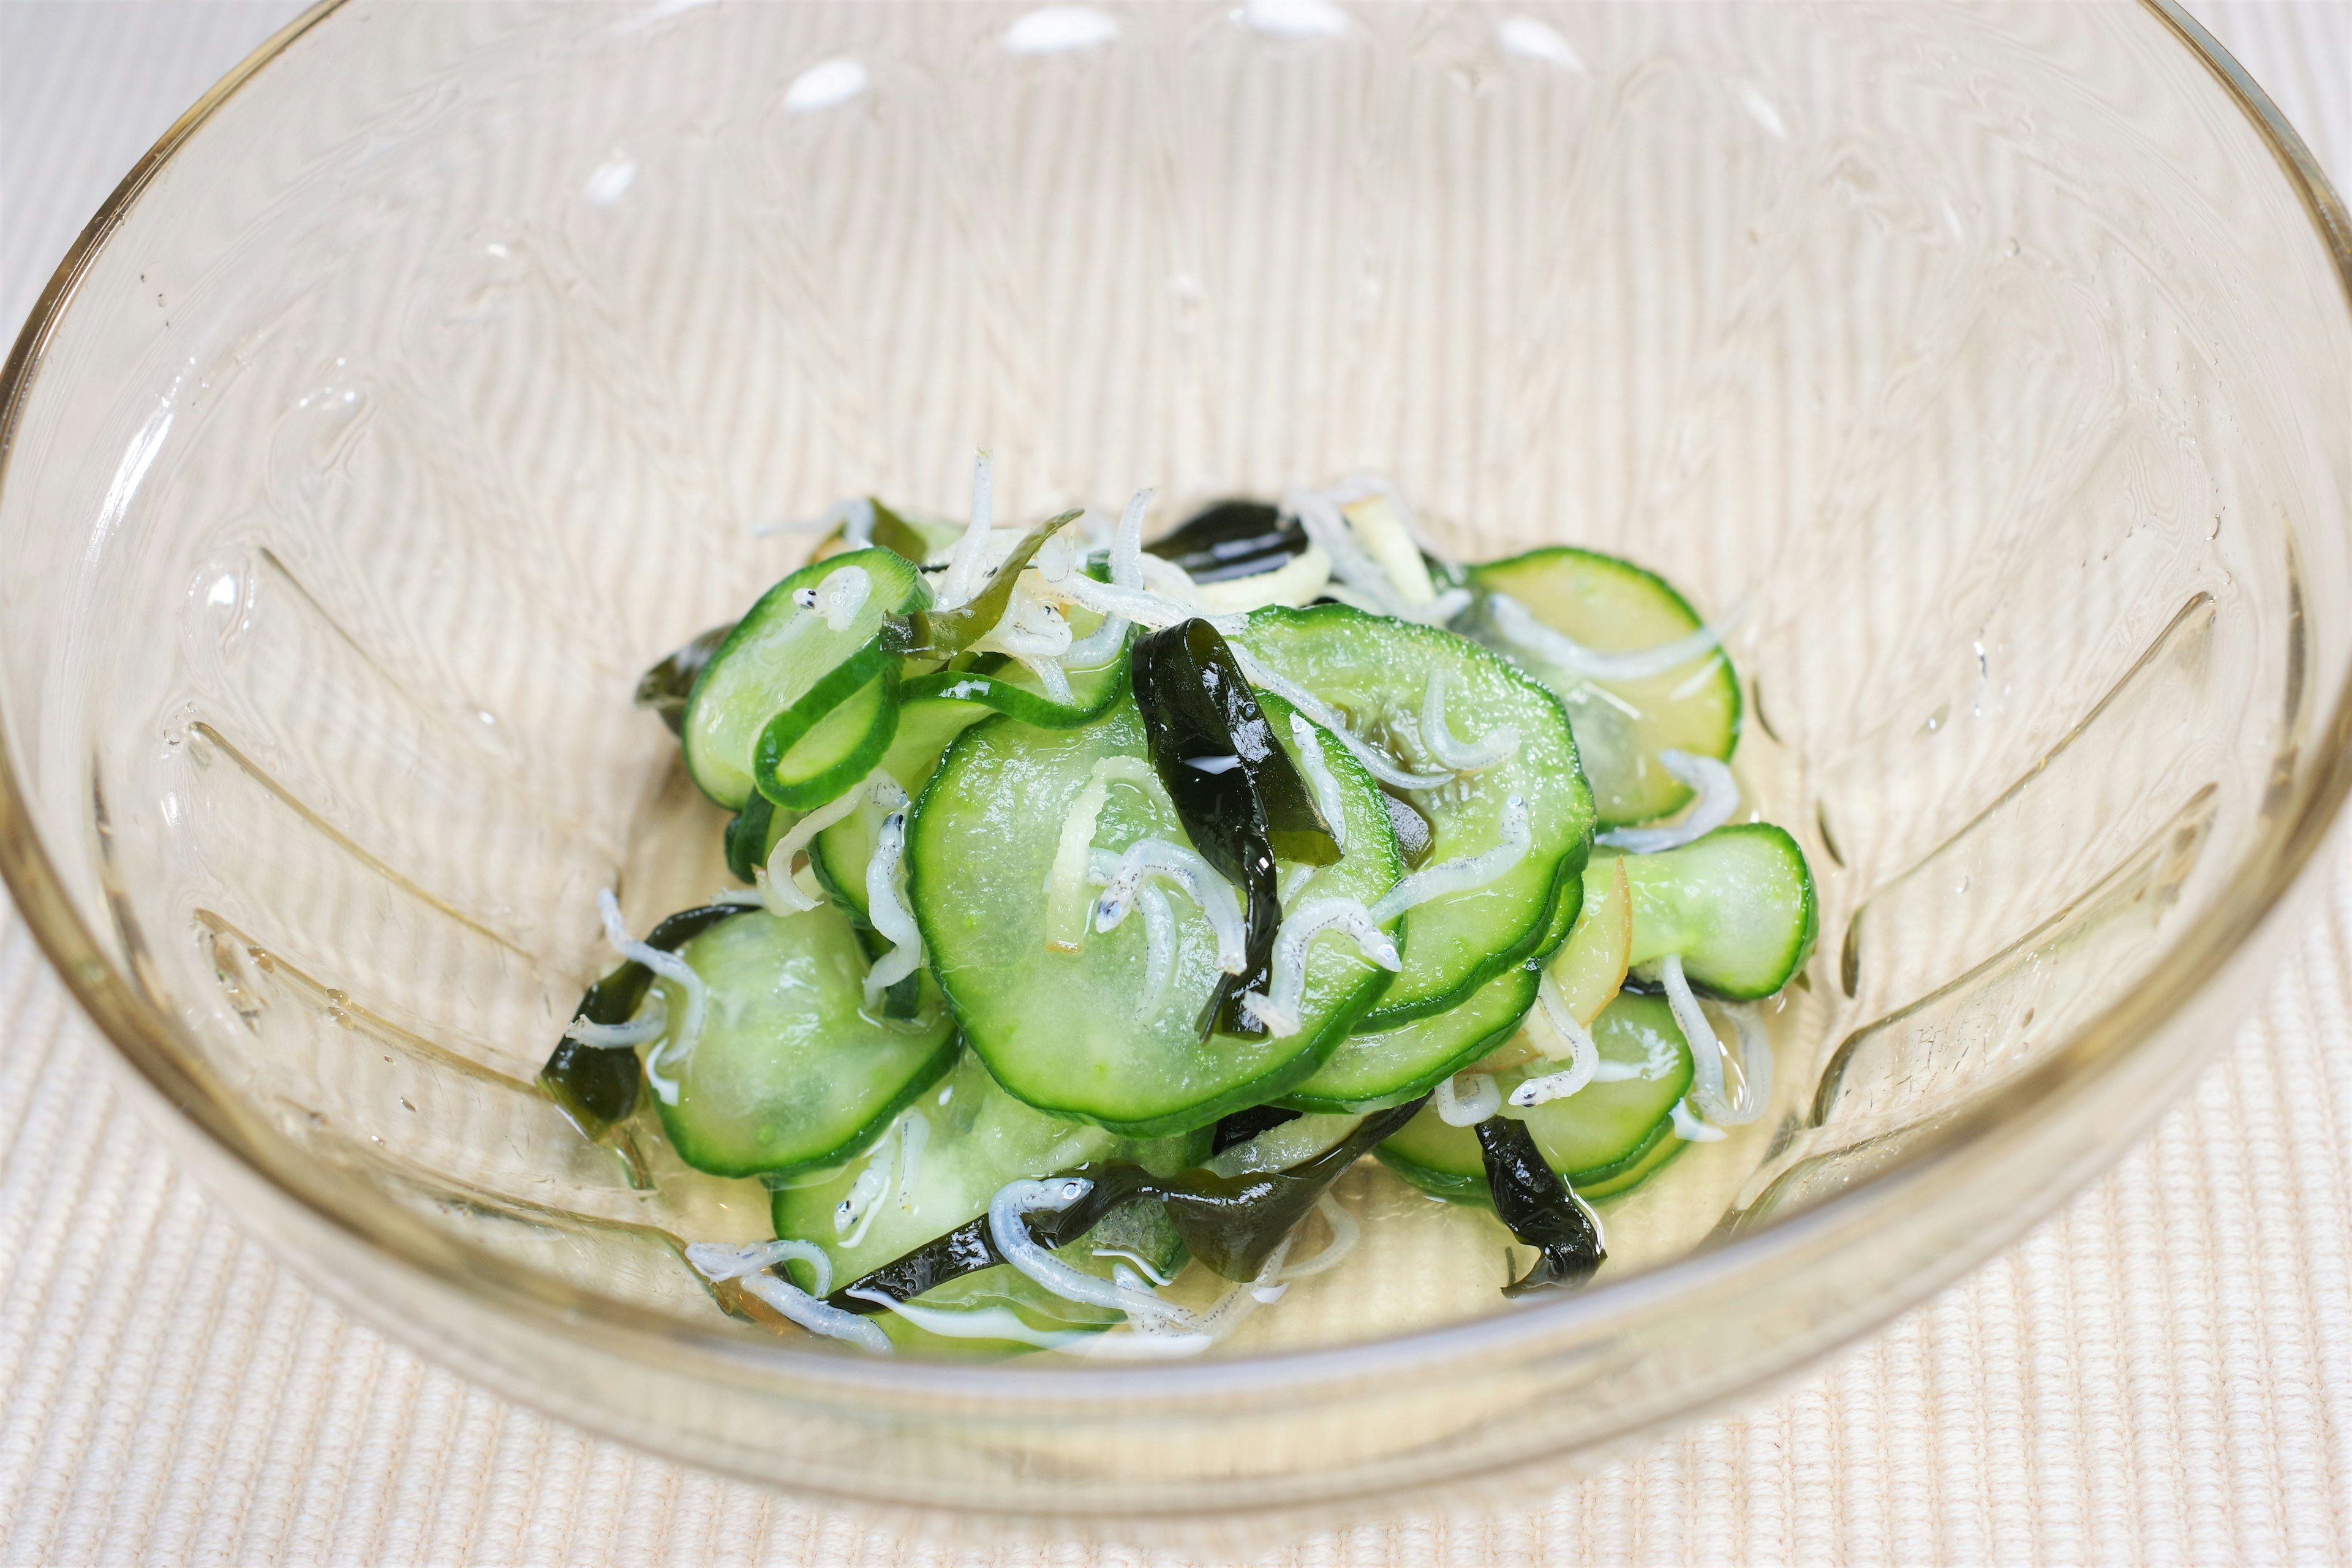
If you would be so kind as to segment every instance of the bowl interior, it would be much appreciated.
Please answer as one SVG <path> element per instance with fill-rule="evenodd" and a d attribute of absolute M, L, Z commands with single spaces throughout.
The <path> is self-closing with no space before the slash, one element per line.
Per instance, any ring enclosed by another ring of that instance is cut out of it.
<path fill-rule="evenodd" d="M 719 886 L 715 813 L 683 783 L 667 733 L 627 701 L 637 671 L 802 561 L 813 539 L 792 525 L 846 494 L 956 513 L 975 447 L 994 452 L 1000 512 L 1024 516 L 1159 485 L 1163 526 L 1194 501 L 1377 471 L 1409 493 L 1441 547 L 1465 560 L 1574 542 L 1659 568 L 1730 632 L 1749 708 L 1738 767 L 1759 813 L 1799 835 L 1822 886 L 1822 950 L 1774 1022 L 1781 1070 L 1774 1113 L 1608 1211 L 1620 1278 L 1900 1172 L 1911 1143 L 2062 1055 L 2119 1001 L 2189 968 L 2185 935 L 2276 897 L 2324 776 L 2346 661 L 2348 330 L 2340 278 L 2262 134 L 2158 13 L 2138 5 L 1360 7 L 1262 0 L 1042 16 L 993 5 L 349 6 L 323 17 L 207 114 L 128 207 L 24 361 L 0 499 L 0 713 L 40 873 L 189 1087 L 253 1140 L 341 1173 L 350 1203 L 397 1210 L 444 1243 L 717 1335 L 738 1334 L 677 1259 L 677 1240 L 764 1236 L 758 1184 L 688 1178 L 648 1135 L 634 1165 L 583 1143 L 530 1081 L 604 952 L 593 897 L 616 885 L 635 924 Z M 1244 1331 L 1232 1354 L 1374 1338 L 1494 1312 L 1500 1232 L 1364 1171 L 1346 1189 L 1381 1221 L 1358 1259 Z"/>

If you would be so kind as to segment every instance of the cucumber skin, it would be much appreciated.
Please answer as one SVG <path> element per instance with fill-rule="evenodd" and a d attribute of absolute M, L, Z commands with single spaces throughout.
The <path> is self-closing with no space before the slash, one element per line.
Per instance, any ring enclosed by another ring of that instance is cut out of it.
<path fill-rule="evenodd" d="M 1564 559 L 1590 564 L 1606 572 L 1639 579 L 1688 618 L 1690 631 L 1706 624 L 1695 607 L 1671 583 L 1656 573 L 1623 558 L 1574 546 L 1546 546 L 1471 568 L 1466 575 L 1467 584 L 1475 591 L 1491 586 L 1507 594 L 1510 590 L 1493 581 L 1513 569 Z M 1725 651 L 1723 685 L 1727 710 L 1720 749 L 1709 752 L 1718 760 L 1727 761 L 1735 752 L 1744 727 L 1745 701 L 1736 668 Z M 1604 828 L 1627 826 L 1673 814 L 1688 802 L 1693 793 L 1684 785 L 1675 802 L 1654 816 L 1620 821 L 1604 816 L 1599 825 Z"/>
<path fill-rule="evenodd" d="M 1002 1090 L 1031 1108 L 1063 1120 L 1091 1124 L 1130 1139 L 1156 1139 L 1191 1133 L 1211 1126 L 1228 1114 L 1270 1102 L 1314 1073 L 1360 1022 L 1392 978 L 1391 972 L 1374 967 L 1349 1001 L 1334 1009 L 1325 1024 L 1295 1056 L 1258 1077 L 1211 1098 L 1159 1116 L 1128 1120 L 1040 1103 L 989 1070 Z M 911 871 L 915 863 L 917 837 L 914 828 L 941 781 L 950 775 L 959 751 L 978 744 L 986 732 L 1016 721 L 1001 713 L 961 731 L 949 745 L 909 814 L 908 861 Z M 967 1008 L 934 965 L 933 972 L 967 1040 Z M 910 899 L 929 952 L 935 956 L 939 946 L 924 918 L 925 900 Z M 1335 742 L 1327 752 L 1327 766 L 1360 770 Z M 1272 705 L 1286 715 L 1292 710 L 1272 694 L 1259 693 L 1261 705 Z M 1390 852 L 1393 868 L 1402 876 L 1403 863 L 1391 838 Z M 974 1055 L 986 1066 L 986 1056 L 974 1045 Z"/>
<path fill-rule="evenodd" d="M 1796 872 L 1800 889 L 1796 934 L 1786 951 L 1786 957 L 1768 985 L 1761 978 L 1742 984 L 1717 973 L 1688 972 L 1687 976 L 1694 988 L 1708 995 L 1732 1001 L 1761 1000 L 1780 992 L 1803 969 L 1818 942 L 1820 923 L 1817 889 L 1807 858 L 1786 829 L 1769 823 L 1745 823 L 1719 827 L 1680 849 L 1664 852 L 1670 856 L 1730 838 L 1753 838 L 1772 844 Z M 1638 922 L 1641 896 L 1637 891 L 1635 909 Z M 1643 857 L 1626 857 L 1630 867 Z"/>
<path fill-rule="evenodd" d="M 1405 636 L 1435 637 L 1465 645 L 1492 661 L 1496 670 L 1559 716 L 1560 733 L 1565 736 L 1583 823 L 1577 845 L 1559 860 L 1550 897 L 1538 917 L 1493 950 L 1449 991 L 1394 1005 L 1378 1005 L 1357 1026 L 1361 1033 L 1383 1031 L 1452 1009 L 1514 964 L 1528 959 L 1549 934 L 1554 912 L 1572 883 L 1580 893 L 1580 878 L 1591 855 L 1596 816 L 1592 795 L 1581 771 L 1567 711 L 1555 692 L 1503 656 L 1470 639 L 1442 628 L 1392 621 L 1339 605 L 1318 605 L 1301 609 L 1272 606 L 1251 612 L 1252 627 L 1265 625 L 1302 627 L 1311 632 L 1317 621 L 1360 618 L 1401 630 Z M 1261 653 L 1250 629 L 1237 638 L 1253 657 L 1273 666 L 1280 663 Z M 1314 683 L 1292 674 L 1289 678 L 1313 692 Z M 1412 924 L 1408 912 L 1403 931 L 1409 941 Z"/>
<path fill-rule="evenodd" d="M 759 634 L 782 598 L 789 614 L 791 595 L 800 587 L 813 585 L 844 565 L 857 565 L 887 574 L 888 580 L 904 580 L 907 585 L 895 604 L 885 605 L 886 613 L 898 613 L 929 603 L 931 595 L 919 570 L 894 552 L 878 547 L 825 557 L 788 574 L 761 596 L 712 652 L 689 689 L 680 721 L 680 738 L 689 777 L 707 796 L 730 810 L 740 810 L 745 802 L 727 799 L 712 790 L 696 767 L 690 738 L 695 731 L 696 707 L 706 691 L 710 677 L 740 641 Z"/>

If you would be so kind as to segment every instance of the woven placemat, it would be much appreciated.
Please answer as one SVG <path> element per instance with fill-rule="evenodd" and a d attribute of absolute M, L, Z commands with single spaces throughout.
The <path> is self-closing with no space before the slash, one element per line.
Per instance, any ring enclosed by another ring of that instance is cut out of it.
<path fill-rule="evenodd" d="M 2134 1153 L 2052 1221 L 1957 1288 L 1761 1405 L 1685 1429 L 1508 1515 L 1391 1520 L 1280 1546 L 1275 1560 L 1307 1564 L 2089 1562 L 2336 1563 L 2352 1551 L 2352 849 L 2264 1007 Z M 0 911 L 0 1563 L 675 1563 L 830 1565 L 965 1562 L 1138 1563 L 1151 1554 L 1080 1546 L 979 1549 L 898 1538 L 757 1489 L 647 1458 L 499 1400 L 357 1324 L 254 1247 L 179 1173 L 115 1091 L 117 1068 L 14 918 Z M 290 11 L 273 0 L 87 5 L 6 0 L 0 15 L 0 315 L 19 321 L 52 261 L 119 174 L 180 108 Z M 2321 1 L 2200 7 L 2337 173 L 2352 168 L 2352 5 Z"/>

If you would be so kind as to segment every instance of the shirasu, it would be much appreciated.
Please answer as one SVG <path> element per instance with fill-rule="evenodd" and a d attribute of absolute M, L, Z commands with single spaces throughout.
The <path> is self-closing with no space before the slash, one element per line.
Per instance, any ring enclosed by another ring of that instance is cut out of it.
<path fill-rule="evenodd" d="M 975 457 L 971 521 L 951 549 L 948 565 L 938 588 L 936 601 L 940 609 L 952 609 L 965 604 L 977 590 L 985 563 L 992 521 L 992 459 L 984 450 Z"/>
<path fill-rule="evenodd" d="M 792 875 L 793 859 L 812 843 L 817 835 L 847 816 L 867 800 L 886 810 L 903 810 L 909 801 L 902 785 L 879 765 L 851 789 L 802 818 L 776 842 L 757 878 L 759 895 L 770 912 L 782 917 L 814 909 L 824 900 L 803 890 Z"/>
<path fill-rule="evenodd" d="M 874 963 L 864 982 L 865 1005 L 870 1011 L 879 1004 L 883 992 L 915 972 L 924 957 L 923 938 L 900 885 L 905 841 L 906 807 L 891 811 L 882 823 L 866 876 L 869 920 L 876 932 L 894 946 Z"/>
<path fill-rule="evenodd" d="M 1398 950 L 1371 911 L 1354 898 L 1328 898 L 1307 903 L 1283 919 L 1274 942 L 1269 995 L 1250 992 L 1242 998 L 1242 1007 L 1276 1039 L 1297 1035 L 1302 1026 L 1307 952 L 1316 936 L 1335 929 L 1353 939 L 1363 956 L 1377 966 L 1394 972 L 1402 967 Z"/>
<path fill-rule="evenodd" d="M 1113 534 L 1109 553 L 1110 582 L 1116 590 L 1143 591 L 1140 539 L 1141 525 L 1155 493 L 1148 487 L 1138 490 L 1129 501 Z M 1110 612 L 1099 612 L 1105 616 L 1100 625 L 1086 638 L 1073 644 L 1063 658 L 1066 668 L 1084 669 L 1097 668 L 1110 662 L 1124 647 L 1131 623 L 1123 616 Z M 1075 572 L 1055 580 L 1057 586 L 1065 586 L 1082 574 Z"/>
<path fill-rule="evenodd" d="M 891 1354 L 891 1345 L 879 1328 L 866 1319 L 834 1307 L 817 1298 L 830 1287 L 831 1265 L 822 1250 L 805 1242 L 781 1240 L 740 1248 L 709 1243 L 690 1244 L 686 1250 L 688 1262 L 715 1283 L 731 1279 L 788 1320 L 814 1333 L 844 1341 L 877 1353 Z M 789 1258 L 809 1262 L 815 1271 L 816 1294 L 806 1291 L 768 1271 L 776 1263 Z"/>
<path fill-rule="evenodd" d="M 1370 907 L 1373 921 L 1383 924 L 1407 910 L 1439 898 L 1484 887 L 1516 868 L 1533 847 L 1528 808 L 1524 797 L 1516 794 L 1507 797 L 1504 806 L 1501 841 L 1486 850 L 1425 868 L 1402 879 Z"/>
<path fill-rule="evenodd" d="M 1720 649 L 1723 636 L 1738 618 L 1738 613 L 1671 641 L 1641 649 L 1618 651 L 1592 649 L 1543 624 L 1527 606 L 1507 595 L 1492 592 L 1487 595 L 1487 614 L 1496 632 L 1506 640 L 1567 674 L 1584 679 L 1630 681 L 1658 677 Z"/>
<path fill-rule="evenodd" d="M 1528 1108 L 1574 1095 L 1594 1081 L 1601 1066 L 1597 1045 L 1589 1030 L 1576 1018 L 1548 972 L 1538 983 L 1538 1009 L 1549 1028 L 1569 1047 L 1569 1065 L 1560 1071 L 1523 1080 L 1509 1095 L 1509 1104 L 1520 1108 Z"/>
<path fill-rule="evenodd" d="M 793 596 L 798 609 L 821 612 L 829 630 L 837 632 L 846 631 L 873 592 L 871 575 L 862 567 L 853 565 L 837 568 L 814 586 L 800 588 Z"/>
<path fill-rule="evenodd" d="M 1045 943 L 1050 950 L 1073 952 L 1083 950 L 1090 900 L 1086 892 L 1091 845 L 1111 784 L 1125 784 L 1152 797 L 1161 787 L 1150 763 L 1141 758 L 1119 755 L 1102 758 L 1093 764 L 1063 824 L 1046 880 L 1047 901 Z"/>
<path fill-rule="evenodd" d="M 649 1010 L 623 1024 L 599 1025 L 583 1018 L 574 1018 L 566 1027 L 563 1037 L 589 1048 L 629 1048 L 657 1039 L 667 1030 L 667 1008 L 657 993 L 649 997 Z"/>
<path fill-rule="evenodd" d="M 1470 1127 L 1499 1112 L 1504 1101 L 1491 1074 L 1472 1072 L 1454 1075 L 1440 1081 L 1433 1091 L 1432 1103 L 1441 1121 L 1452 1127 Z M 1470 1088 L 1465 1095 L 1457 1086 L 1466 1080 Z"/>
<path fill-rule="evenodd" d="M 1351 1254 L 1360 1240 L 1361 1227 L 1358 1220 L 1334 1194 L 1327 1191 L 1318 1197 L 1317 1207 L 1331 1232 L 1331 1240 L 1322 1251 L 1298 1264 L 1286 1266 L 1280 1271 L 1280 1281 L 1285 1283 L 1323 1273 L 1336 1267 Z"/>
<path fill-rule="evenodd" d="M 685 1010 L 674 1037 L 647 1054 L 643 1066 L 646 1080 L 665 1105 L 677 1105 L 680 1088 L 675 1079 L 665 1075 L 662 1069 L 672 1062 L 682 1064 L 690 1058 L 698 1041 L 708 1005 L 708 988 L 700 976 L 679 956 L 630 938 L 613 890 L 600 889 L 598 904 L 608 942 L 623 957 L 641 963 L 655 973 L 677 984 L 686 995 Z"/>
<path fill-rule="evenodd" d="M 1326 761 L 1318 727 L 1295 710 L 1290 717 L 1290 727 L 1299 752 L 1300 768 L 1315 797 L 1317 805 L 1330 832 L 1336 847 L 1344 854 L 1348 845 L 1344 793 Z"/>
<path fill-rule="evenodd" d="M 1143 838 L 1131 844 L 1108 871 L 1104 889 L 1094 903 L 1094 931 L 1107 933 L 1122 923 L 1144 879 L 1155 877 L 1175 884 L 1200 908 L 1214 931 L 1220 968 L 1226 973 L 1241 973 L 1246 966 L 1246 933 L 1241 904 L 1234 889 L 1192 849 L 1159 838 Z"/>
<path fill-rule="evenodd" d="M 1070 1300 L 1122 1311 L 1134 1320 L 1150 1319 L 1185 1330 L 1194 1327 L 1199 1320 L 1185 1308 L 1160 1300 L 1148 1290 L 1127 1288 L 1080 1270 L 1056 1258 L 1030 1234 L 1024 1217 L 1029 1213 L 1065 1209 L 1092 1190 L 1092 1182 L 1083 1177 L 1067 1176 L 1043 1180 L 1015 1180 L 997 1191 L 988 1209 L 988 1233 L 998 1253 L 1012 1266 L 1051 1292 Z"/>
<path fill-rule="evenodd" d="M 1688 1098 L 1695 1111 L 1718 1126 L 1740 1125 L 1757 1120 L 1766 1109 L 1771 1091 L 1772 1060 L 1768 1034 L 1743 1015 L 1737 1018 L 1741 1037 L 1742 1088 L 1736 1101 L 1728 1096 L 1723 1072 L 1721 1046 L 1685 974 L 1680 953 L 1668 953 L 1658 961 L 1658 973 L 1671 1009 L 1691 1051 L 1694 1066 L 1693 1085 Z"/>
<path fill-rule="evenodd" d="M 1476 773 L 1507 759 L 1517 752 L 1521 740 L 1517 728 L 1506 725 L 1496 728 L 1472 743 L 1456 741 L 1446 722 L 1444 709 L 1448 674 L 1444 668 L 1433 668 L 1428 673 L 1418 728 L 1423 751 L 1438 764 L 1460 773 Z"/>
<path fill-rule="evenodd" d="M 1673 777 L 1696 791 L 1696 798 L 1682 820 L 1668 826 L 1612 829 L 1595 835 L 1595 843 L 1635 854 L 1659 853 L 1686 845 L 1728 822 L 1738 807 L 1740 791 L 1731 769 L 1721 761 L 1667 747 L 1657 753 L 1660 763 Z"/>

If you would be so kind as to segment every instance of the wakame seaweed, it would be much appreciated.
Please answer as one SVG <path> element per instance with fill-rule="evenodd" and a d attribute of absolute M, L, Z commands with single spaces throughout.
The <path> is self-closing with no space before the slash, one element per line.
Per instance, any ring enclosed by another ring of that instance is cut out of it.
<path fill-rule="evenodd" d="M 982 586 L 964 605 L 947 610 L 919 611 L 891 622 L 884 645 L 893 654 L 918 658 L 946 658 L 961 653 L 992 631 L 1004 617 L 1019 577 L 1048 539 L 1083 514 L 1077 510 L 1064 512 L 1028 531 Z"/>
<path fill-rule="evenodd" d="M 1607 1255 L 1596 1218 L 1559 1175 L 1550 1169 L 1524 1122 L 1497 1115 L 1475 1124 L 1495 1213 L 1517 1239 L 1538 1249 L 1538 1258 L 1525 1276 L 1505 1287 L 1504 1295 L 1515 1298 L 1545 1288 L 1580 1286 L 1591 1279 Z"/>
<path fill-rule="evenodd" d="M 1245 500 L 1231 500 L 1213 504 L 1165 536 L 1145 546 L 1147 551 L 1181 567 L 1198 584 L 1251 576 L 1278 568 L 1308 548 L 1307 534 L 1296 517 L 1286 517 L 1275 505 Z"/>
<path fill-rule="evenodd" d="M 1222 635 L 1205 620 L 1195 617 L 1138 639 L 1131 653 L 1130 676 L 1154 767 L 1195 847 L 1219 874 L 1242 888 L 1245 909 L 1245 963 L 1242 974 L 1222 974 L 1197 1022 L 1200 1033 L 1262 1034 L 1264 1026 L 1239 1005 L 1243 994 L 1271 990 L 1271 953 L 1282 914 L 1275 872 L 1276 852 L 1313 864 L 1329 864 L 1340 852 L 1307 785 L 1279 744 Z"/>
<path fill-rule="evenodd" d="M 731 621 L 703 632 L 654 665 L 642 675 L 634 693 L 635 705 L 654 710 L 674 735 L 681 733 L 684 715 L 696 680 L 713 654 L 738 623 Z"/>
<path fill-rule="evenodd" d="M 1088 1163 L 1056 1175 L 1087 1179 L 1090 1190 L 1067 1208 L 1026 1215 L 1031 1234 L 1047 1247 L 1060 1247 L 1084 1235 L 1110 1212 L 1132 1201 L 1158 1200 L 1193 1258 L 1230 1280 L 1254 1280 L 1273 1251 L 1348 1168 L 1407 1121 L 1427 1102 L 1424 1098 L 1368 1116 L 1344 1139 L 1311 1159 L 1282 1171 L 1226 1177 L 1196 1167 L 1161 1177 L 1126 1161 Z M 839 1289 L 827 1300 L 845 1310 L 871 1314 L 881 1305 L 847 1293 L 858 1289 L 907 1301 L 949 1280 L 1006 1261 L 989 1237 L 987 1216 L 979 1216 Z"/>

